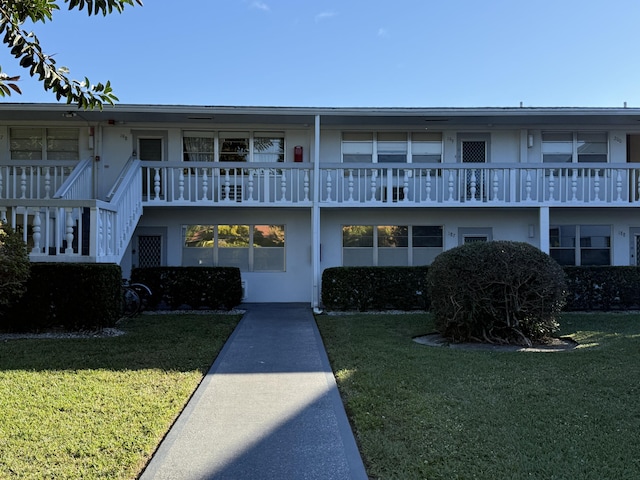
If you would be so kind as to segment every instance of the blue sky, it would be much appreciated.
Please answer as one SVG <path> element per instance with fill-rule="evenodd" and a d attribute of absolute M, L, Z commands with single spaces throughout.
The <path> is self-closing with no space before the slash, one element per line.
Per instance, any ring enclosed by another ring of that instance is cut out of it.
<path fill-rule="evenodd" d="M 392 1 L 366 0 L 145 0 L 145 5 L 104 17 L 88 17 L 86 12 L 66 11 L 65 3 L 50 23 L 31 26 L 48 54 L 54 54 L 58 65 L 70 67 L 72 79 L 86 76 L 93 82 L 110 80 L 121 103 L 148 104 L 343 107 L 473 107 L 544 106 L 613 107 L 640 107 L 640 62 L 636 56 L 640 46 L 640 3 L 636 0 L 539 0 L 530 3 L 519 0 L 398 0 Z M 56 98 L 31 79 L 3 47 L 0 51 L 0 64 L 5 73 L 21 75 L 22 94 L 2 101 L 53 102 Z"/>

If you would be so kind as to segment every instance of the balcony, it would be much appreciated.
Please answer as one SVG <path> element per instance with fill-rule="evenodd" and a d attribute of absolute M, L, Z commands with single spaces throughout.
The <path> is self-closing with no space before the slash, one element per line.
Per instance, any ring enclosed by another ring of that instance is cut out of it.
<path fill-rule="evenodd" d="M 551 206 L 555 205 L 580 206 L 603 206 L 626 205 L 640 202 L 640 167 L 627 164 L 614 165 L 610 164 L 538 164 L 438 164 L 400 167 L 396 164 L 378 164 L 370 165 L 337 163 L 333 164 L 322 164 L 320 178 L 320 203 L 326 206 L 399 206 L 403 207 L 446 206 Z"/>
<path fill-rule="evenodd" d="M 144 161 L 142 165 L 142 187 L 143 205 L 148 206 L 174 205 L 179 206 L 209 206 L 213 205 L 228 206 L 268 206 L 272 205 L 301 206 L 310 206 L 312 198 L 313 166 L 308 164 L 287 164 L 228 162 L 222 163 L 192 162 L 158 162 Z"/>

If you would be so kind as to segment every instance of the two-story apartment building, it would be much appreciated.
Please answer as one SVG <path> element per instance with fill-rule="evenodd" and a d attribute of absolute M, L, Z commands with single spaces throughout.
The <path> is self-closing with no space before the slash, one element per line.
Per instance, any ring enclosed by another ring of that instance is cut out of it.
<path fill-rule="evenodd" d="M 325 108 L 120 105 L 100 111 L 79 111 L 60 104 L 4 104 L 0 104 L 0 215 L 21 232 L 30 249 L 32 261 L 111 262 L 120 264 L 126 277 L 133 266 L 198 265 L 238 266 L 242 272 L 246 302 L 309 302 L 314 308 L 321 305 L 320 279 L 324 268 L 343 265 L 425 265 L 442 251 L 470 241 L 513 240 L 529 242 L 567 265 L 637 265 L 640 241 L 640 109 L 540 108 Z"/>

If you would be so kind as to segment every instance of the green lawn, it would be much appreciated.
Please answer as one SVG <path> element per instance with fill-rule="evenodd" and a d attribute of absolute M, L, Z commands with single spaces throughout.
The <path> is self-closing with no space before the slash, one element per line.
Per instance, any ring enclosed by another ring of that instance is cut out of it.
<path fill-rule="evenodd" d="M 126 331 L 126 335 L 108 338 L 39 340 L 33 339 L 0 341 L 0 478 L 41 479 L 134 479 L 138 475 L 208 369 L 240 318 L 236 315 L 146 315 L 125 321 L 119 328 Z"/>
<path fill-rule="evenodd" d="M 555 353 L 465 351 L 423 346 L 412 341 L 412 337 L 432 332 L 433 325 L 427 314 L 375 315 L 317 316 L 318 322 L 369 476 L 378 479 L 640 479 L 640 316 L 628 314 L 577 314 L 563 316 L 561 334 L 570 336 L 582 344 L 576 351 Z"/>

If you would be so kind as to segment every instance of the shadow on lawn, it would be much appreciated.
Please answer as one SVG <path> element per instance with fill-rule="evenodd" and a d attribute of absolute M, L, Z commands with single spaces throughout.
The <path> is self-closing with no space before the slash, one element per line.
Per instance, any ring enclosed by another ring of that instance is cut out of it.
<path fill-rule="evenodd" d="M 192 371 L 196 369 L 205 373 L 240 320 L 241 315 L 146 315 L 126 320 L 116 327 L 124 331 L 124 335 L 110 337 L 0 340 L 0 370 L 74 370 L 97 369 L 121 370 L 156 369 L 171 371 Z"/>

